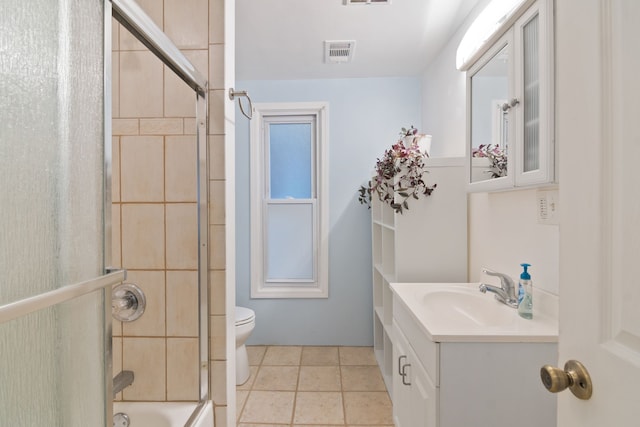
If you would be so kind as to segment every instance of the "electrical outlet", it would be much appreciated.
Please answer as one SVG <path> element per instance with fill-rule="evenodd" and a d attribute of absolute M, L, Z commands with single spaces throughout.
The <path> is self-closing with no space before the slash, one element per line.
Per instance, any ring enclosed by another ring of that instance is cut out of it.
<path fill-rule="evenodd" d="M 538 190 L 536 195 L 537 207 L 537 221 L 539 224 L 550 225 L 559 225 L 559 194 L 558 190 Z"/>

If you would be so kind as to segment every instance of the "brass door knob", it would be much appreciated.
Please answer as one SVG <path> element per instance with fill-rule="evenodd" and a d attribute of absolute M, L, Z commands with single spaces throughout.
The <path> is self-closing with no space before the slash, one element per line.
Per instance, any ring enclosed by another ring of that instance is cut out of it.
<path fill-rule="evenodd" d="M 548 391 L 555 393 L 565 390 L 567 387 L 577 397 L 583 400 L 587 400 L 591 397 L 593 389 L 591 378 L 586 368 L 579 362 L 575 360 L 568 360 L 564 366 L 564 370 L 548 365 L 543 366 L 540 371 L 541 380 Z"/>

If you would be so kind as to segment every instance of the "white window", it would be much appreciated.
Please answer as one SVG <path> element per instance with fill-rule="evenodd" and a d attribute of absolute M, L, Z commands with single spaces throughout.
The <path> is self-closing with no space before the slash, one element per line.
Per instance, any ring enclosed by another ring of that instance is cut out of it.
<path fill-rule="evenodd" d="M 328 109 L 327 103 L 287 103 L 283 104 L 254 104 L 255 112 L 251 125 L 250 150 L 251 158 L 251 298 L 328 298 L 328 173 L 327 155 L 328 137 L 327 131 Z"/>

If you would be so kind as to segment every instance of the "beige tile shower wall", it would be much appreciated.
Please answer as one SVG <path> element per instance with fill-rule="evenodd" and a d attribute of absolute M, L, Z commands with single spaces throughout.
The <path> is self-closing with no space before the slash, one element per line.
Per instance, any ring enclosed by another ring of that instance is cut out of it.
<path fill-rule="evenodd" d="M 225 217 L 225 180 L 226 176 L 225 163 L 225 74 L 225 11 L 225 4 L 232 4 L 223 0 L 208 0 L 209 9 L 208 40 L 209 67 L 207 76 L 209 83 L 209 166 L 209 278 L 210 320 L 209 324 L 210 344 L 209 352 L 210 362 L 210 396 L 214 403 L 215 426 L 220 427 L 227 427 L 227 404 L 235 404 L 234 395 L 229 397 L 232 402 L 228 402 L 227 389 L 235 391 L 235 387 L 227 387 L 228 370 L 226 357 L 228 341 L 226 335 L 227 326 L 226 305 L 227 294 Z"/>
<path fill-rule="evenodd" d="M 118 396 L 117 400 L 166 401 L 198 400 L 197 239 L 195 101 L 193 92 L 125 29 L 113 21 L 113 95 L 113 264 L 129 270 L 129 280 L 143 288 L 148 300 L 147 311 L 138 321 L 126 324 L 114 322 L 114 375 L 124 368 L 135 371 L 135 383 Z M 225 283 L 224 128 L 224 0 L 137 0 L 140 6 L 209 80 L 209 131 L 208 152 L 209 204 L 210 394 L 216 406 L 216 414 L 224 414 L 227 402 L 226 391 Z M 225 420 L 220 418 L 215 424 L 225 426 Z"/>

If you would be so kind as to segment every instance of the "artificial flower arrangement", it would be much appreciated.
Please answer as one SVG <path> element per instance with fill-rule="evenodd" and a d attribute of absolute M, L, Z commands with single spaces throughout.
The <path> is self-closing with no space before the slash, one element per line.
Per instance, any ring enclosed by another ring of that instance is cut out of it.
<path fill-rule="evenodd" d="M 477 158 L 488 158 L 490 163 L 490 169 L 484 172 L 491 174 L 491 178 L 499 178 L 507 175 L 507 155 L 506 151 L 497 145 L 487 144 L 481 144 L 478 148 L 474 148 L 472 152 L 472 157 Z"/>
<path fill-rule="evenodd" d="M 377 174 L 364 186 L 360 186 L 358 201 L 362 204 L 366 204 L 370 207 L 373 194 L 376 194 L 379 200 L 390 205 L 397 214 L 409 209 L 408 199 L 414 199 L 418 200 L 421 195 L 428 196 L 433 192 L 437 185 L 428 186 L 424 179 L 427 172 L 424 160 L 428 155 L 426 151 L 422 151 L 418 145 L 418 130 L 412 126 L 408 129 L 402 128 L 400 134 L 401 138 L 389 149 L 385 151 L 382 159 L 377 159 L 375 170 Z"/>

